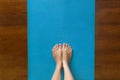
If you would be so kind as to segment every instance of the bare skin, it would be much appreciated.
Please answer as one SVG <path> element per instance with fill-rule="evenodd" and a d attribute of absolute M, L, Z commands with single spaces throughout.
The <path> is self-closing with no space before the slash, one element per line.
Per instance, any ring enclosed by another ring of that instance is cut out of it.
<path fill-rule="evenodd" d="M 54 74 L 52 78 L 52 80 L 61 80 L 61 74 L 60 76 L 62 65 L 62 45 L 60 44 L 56 44 L 53 48 L 52 50 L 53 56 L 56 62 L 56 68 Z"/>
<path fill-rule="evenodd" d="M 69 64 L 72 54 L 72 49 L 69 45 L 64 43 L 62 49 L 63 54 L 62 52 L 63 56 L 63 64 L 64 74 L 65 76 L 64 75 L 64 80 L 74 80 L 74 79 L 71 72 L 69 68 Z"/>
<path fill-rule="evenodd" d="M 64 43 L 62 46 L 62 50 L 63 58 L 63 62 L 69 63 L 70 60 L 72 55 L 72 49 L 68 44 Z"/>
<path fill-rule="evenodd" d="M 64 76 L 65 74 L 64 80 L 74 80 L 74 79 L 69 68 L 69 65 L 68 65 L 70 61 L 72 54 L 72 49 L 69 45 L 64 43 L 65 44 L 56 44 L 53 48 L 52 50 L 53 56 L 56 62 L 56 68 L 52 78 L 52 80 L 61 80 L 61 76 L 60 74 L 62 67 L 64 70 Z"/>
<path fill-rule="evenodd" d="M 62 64 L 62 44 L 56 44 L 53 48 L 52 50 L 53 56 L 56 62 L 56 64 Z"/>

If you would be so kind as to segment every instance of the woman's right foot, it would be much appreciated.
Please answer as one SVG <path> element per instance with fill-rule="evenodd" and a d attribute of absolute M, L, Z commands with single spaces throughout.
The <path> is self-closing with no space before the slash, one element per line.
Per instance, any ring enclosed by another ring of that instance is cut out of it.
<path fill-rule="evenodd" d="M 63 58 L 63 66 L 65 62 L 66 65 L 67 64 L 69 63 L 72 55 L 72 49 L 69 44 L 64 43 L 62 46 L 62 50 Z"/>
<path fill-rule="evenodd" d="M 60 44 L 56 44 L 53 48 L 52 50 L 53 56 L 56 62 L 56 65 L 62 67 L 62 45 Z"/>

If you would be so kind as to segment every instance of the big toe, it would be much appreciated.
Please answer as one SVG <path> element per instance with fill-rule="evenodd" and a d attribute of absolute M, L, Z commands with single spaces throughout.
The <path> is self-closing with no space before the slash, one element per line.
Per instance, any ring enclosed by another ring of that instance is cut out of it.
<path fill-rule="evenodd" d="M 64 50 L 67 46 L 67 44 L 65 43 L 63 43 L 63 48 Z"/>
<path fill-rule="evenodd" d="M 60 50 L 62 48 L 62 44 L 60 42 L 58 46 L 59 48 Z"/>

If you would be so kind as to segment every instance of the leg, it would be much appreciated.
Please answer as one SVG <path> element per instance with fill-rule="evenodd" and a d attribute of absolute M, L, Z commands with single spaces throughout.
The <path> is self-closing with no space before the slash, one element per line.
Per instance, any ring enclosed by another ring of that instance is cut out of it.
<path fill-rule="evenodd" d="M 74 79 L 71 72 L 69 68 L 68 63 L 64 62 L 63 63 L 64 73 L 65 75 L 64 80 L 74 80 Z"/>
<path fill-rule="evenodd" d="M 61 80 L 61 75 L 60 72 L 61 74 L 62 62 L 62 45 L 60 44 L 58 45 L 57 43 L 52 50 L 53 56 L 56 62 L 56 68 L 52 78 L 52 80 Z"/>
<path fill-rule="evenodd" d="M 70 60 L 72 55 L 72 51 L 71 47 L 67 44 L 63 44 L 62 50 L 63 58 L 63 66 L 65 77 L 64 75 L 64 80 L 74 80 L 74 79 L 71 72 L 69 68 L 69 65 L 68 64 Z"/>
<path fill-rule="evenodd" d="M 53 75 L 52 80 L 61 80 L 61 74 L 60 76 L 61 72 L 61 65 L 57 64 L 56 67 L 55 71 Z"/>

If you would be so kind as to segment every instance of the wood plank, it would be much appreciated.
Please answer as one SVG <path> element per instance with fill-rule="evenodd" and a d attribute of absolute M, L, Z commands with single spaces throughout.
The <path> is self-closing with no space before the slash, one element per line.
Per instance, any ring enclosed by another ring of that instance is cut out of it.
<path fill-rule="evenodd" d="M 12 27 L 0 27 L 0 72 L 2 76 L 1 78 L 0 76 L 0 80 L 26 80 L 27 78 L 27 37 L 26 30 L 27 32 L 27 27 L 21 26 L 16 26 Z"/>
<path fill-rule="evenodd" d="M 120 80 L 120 0 L 96 0 L 96 67 L 95 72 L 96 74 L 95 79 L 98 80 Z"/>
<path fill-rule="evenodd" d="M 27 48 L 27 9 L 26 0 L 0 0 L 0 80 L 27 80 Z"/>
<path fill-rule="evenodd" d="M 27 21 L 27 4 L 26 6 L 27 2 L 26 0 L 0 0 L 0 26 L 5 26 L 3 27 L 8 26 L 20 25 L 18 26 L 22 25 L 25 25 L 26 27 Z"/>

